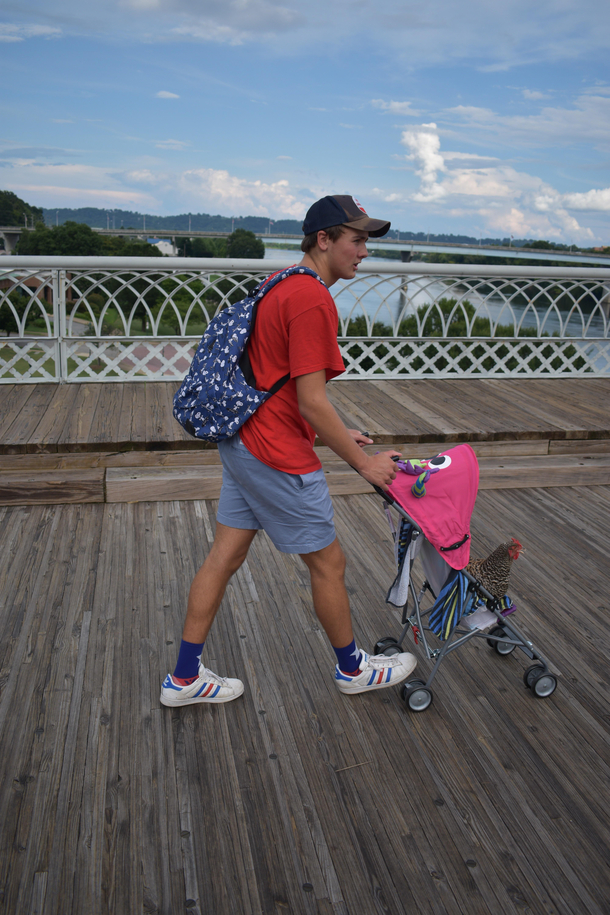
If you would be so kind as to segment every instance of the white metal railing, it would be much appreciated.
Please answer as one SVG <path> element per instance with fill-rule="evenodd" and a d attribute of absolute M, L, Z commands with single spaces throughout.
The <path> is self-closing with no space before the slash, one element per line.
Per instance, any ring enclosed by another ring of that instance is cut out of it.
<path fill-rule="evenodd" d="M 364 262 L 355 279 L 337 283 L 332 290 L 340 316 L 339 343 L 347 367 L 343 379 L 368 378 L 604 375 L 610 373 L 610 268 L 537 268 Z M 256 282 L 287 263 L 271 260 L 228 260 L 180 258 L 6 257 L 0 258 L 0 335 L 0 383 L 178 380 L 185 374 L 200 336 L 211 317 L 229 302 L 242 298 Z"/>

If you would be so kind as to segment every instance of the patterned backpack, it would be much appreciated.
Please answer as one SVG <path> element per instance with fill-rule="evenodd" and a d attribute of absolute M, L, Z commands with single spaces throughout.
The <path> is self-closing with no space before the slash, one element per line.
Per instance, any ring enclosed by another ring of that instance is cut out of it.
<path fill-rule="evenodd" d="M 208 442 L 217 442 L 232 436 L 260 406 L 289 380 L 289 374 L 276 381 L 269 391 L 258 391 L 247 349 L 247 343 L 253 329 L 258 306 L 262 298 L 282 280 L 294 274 L 310 275 L 324 285 L 323 280 L 313 271 L 303 266 L 293 266 L 274 275 L 257 286 L 249 296 L 219 312 L 210 322 L 201 340 L 188 373 L 174 398 L 173 414 L 189 434 Z"/>

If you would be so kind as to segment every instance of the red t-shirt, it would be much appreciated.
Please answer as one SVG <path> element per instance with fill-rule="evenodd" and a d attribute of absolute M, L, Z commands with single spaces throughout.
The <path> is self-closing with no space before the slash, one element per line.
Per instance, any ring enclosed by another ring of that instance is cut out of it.
<path fill-rule="evenodd" d="M 327 381 L 343 372 L 344 365 L 337 341 L 338 315 L 334 301 L 327 288 L 310 276 L 296 274 L 282 281 L 259 302 L 254 329 L 248 344 L 251 363 L 257 385 L 261 390 L 269 390 L 278 379 L 289 373 L 291 379 L 275 394 L 264 403 L 242 427 L 239 434 L 246 448 L 262 462 L 274 468 L 288 473 L 303 474 L 320 468 L 321 464 L 312 448 L 316 433 L 299 412 L 295 378 L 325 369 Z"/>

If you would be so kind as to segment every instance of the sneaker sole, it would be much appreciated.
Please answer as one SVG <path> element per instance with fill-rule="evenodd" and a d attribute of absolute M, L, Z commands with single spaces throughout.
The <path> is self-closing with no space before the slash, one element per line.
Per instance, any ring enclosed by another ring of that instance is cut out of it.
<path fill-rule="evenodd" d="M 196 697 L 184 699 L 168 699 L 161 694 L 160 699 L 161 704 L 167 707 L 178 707 L 196 704 L 221 704 L 232 701 L 242 695 L 244 691 L 243 685 L 241 691 L 230 696 L 224 697 L 209 698 L 205 697 Z"/>

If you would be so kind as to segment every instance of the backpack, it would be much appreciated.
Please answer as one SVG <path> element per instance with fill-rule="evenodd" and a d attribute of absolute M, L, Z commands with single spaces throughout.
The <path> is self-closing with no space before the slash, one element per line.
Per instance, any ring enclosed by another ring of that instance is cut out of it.
<path fill-rule="evenodd" d="M 289 373 L 276 381 L 269 391 L 258 391 L 247 349 L 247 343 L 253 330 L 258 306 L 263 297 L 285 278 L 295 274 L 309 275 L 325 285 L 315 272 L 303 266 L 293 266 L 278 273 L 259 284 L 249 296 L 219 312 L 210 322 L 200 342 L 188 373 L 173 400 L 173 415 L 189 434 L 208 442 L 217 442 L 233 436 L 258 408 L 290 379 Z"/>

